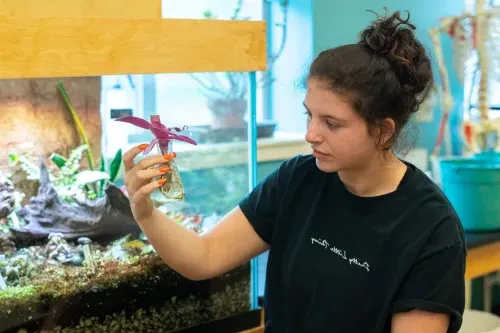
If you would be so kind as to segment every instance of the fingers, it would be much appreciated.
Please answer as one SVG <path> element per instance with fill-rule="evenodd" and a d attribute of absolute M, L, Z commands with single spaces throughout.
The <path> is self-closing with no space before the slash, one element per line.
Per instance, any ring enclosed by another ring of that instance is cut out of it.
<path fill-rule="evenodd" d="M 125 170 L 125 171 L 129 171 L 135 167 L 134 159 L 143 151 L 148 147 L 148 144 L 142 144 L 132 148 L 125 153 L 122 158 Z M 141 164 L 140 169 L 145 169 L 154 166 L 154 160 L 150 159 L 153 157 L 143 160 L 146 162 L 139 162 L 143 164 Z M 166 160 L 171 160 L 176 157 L 176 153 L 164 155 L 164 160 L 161 160 L 162 159 L 158 156 L 160 162 L 157 163 L 165 162 L 163 161 Z"/>
<path fill-rule="evenodd" d="M 159 176 L 166 173 L 170 171 L 170 168 L 167 166 L 161 166 L 163 167 L 143 170 L 139 170 L 136 172 L 136 176 L 139 180 L 144 181 L 148 180 L 148 181 L 155 177 Z"/>
<path fill-rule="evenodd" d="M 148 144 L 142 144 L 132 148 L 125 153 L 122 158 L 125 170 L 126 171 L 128 171 L 132 169 L 135 165 L 134 161 L 135 157 L 147 148 Z"/>
<path fill-rule="evenodd" d="M 148 199 L 151 193 L 161 187 L 161 186 L 167 181 L 163 178 L 156 181 L 153 181 L 143 186 L 132 196 L 131 200 L 135 203 L 140 203 L 143 199 Z"/>
<path fill-rule="evenodd" d="M 152 179 L 163 175 L 170 172 L 170 168 L 166 165 L 159 168 L 152 168 L 144 170 L 139 170 L 137 171 L 133 170 L 127 173 L 124 180 L 125 184 L 130 195 L 133 197 L 136 193 L 141 191 L 141 188 L 145 186 L 150 183 Z M 164 183 L 166 180 L 159 180 Z"/>
<path fill-rule="evenodd" d="M 174 159 L 174 155 L 156 155 L 146 158 L 143 159 L 133 167 L 138 171 L 148 169 L 157 165 L 165 163 L 166 161 L 170 161 Z"/>

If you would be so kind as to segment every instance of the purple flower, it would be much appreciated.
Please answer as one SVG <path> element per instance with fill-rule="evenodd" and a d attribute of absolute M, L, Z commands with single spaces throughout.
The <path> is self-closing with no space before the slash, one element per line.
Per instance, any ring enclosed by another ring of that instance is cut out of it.
<path fill-rule="evenodd" d="M 132 116 L 126 116 L 116 119 L 118 121 L 125 122 L 136 126 L 141 128 L 150 130 L 155 137 L 149 144 L 147 148 L 144 150 L 143 154 L 148 154 L 159 141 L 167 142 L 167 143 L 171 140 L 176 140 L 181 141 L 195 145 L 197 145 L 197 142 L 186 136 L 182 135 L 174 134 L 173 131 L 180 132 L 187 129 L 187 125 L 181 128 L 176 127 L 168 128 L 159 121 L 159 117 L 152 117 L 152 121 L 151 123 L 141 118 Z"/>

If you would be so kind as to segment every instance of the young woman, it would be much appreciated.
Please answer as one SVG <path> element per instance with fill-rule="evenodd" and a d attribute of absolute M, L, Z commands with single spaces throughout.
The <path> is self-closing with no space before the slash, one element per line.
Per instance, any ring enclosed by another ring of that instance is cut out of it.
<path fill-rule="evenodd" d="M 161 185 L 150 180 L 163 172 L 153 167 L 171 156 L 153 156 L 134 164 L 134 159 L 145 146 L 134 147 L 124 155 L 125 180 L 135 218 L 158 253 L 168 265 L 186 277 L 195 280 L 208 279 L 243 264 L 266 250 L 270 250 L 267 271 L 265 307 L 267 333 L 293 333 L 297 332 L 340 333 L 437 333 L 458 332 L 464 309 L 464 279 L 466 250 L 463 231 L 457 215 L 441 191 L 420 169 L 395 157 L 395 150 L 405 126 L 426 96 L 432 84 L 433 76 L 429 59 L 423 47 L 413 34 L 414 26 L 396 12 L 392 16 L 379 18 L 361 33 L 359 42 L 324 51 L 314 60 L 309 73 L 304 104 L 308 120 L 306 140 L 311 145 L 312 155 L 294 157 L 284 163 L 260 184 L 211 230 L 200 236 L 177 224 L 153 207 L 148 195 Z"/>

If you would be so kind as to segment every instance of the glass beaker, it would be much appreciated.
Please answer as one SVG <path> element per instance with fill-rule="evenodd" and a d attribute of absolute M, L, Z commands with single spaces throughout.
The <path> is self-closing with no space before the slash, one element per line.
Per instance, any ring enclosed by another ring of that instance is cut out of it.
<path fill-rule="evenodd" d="M 172 140 L 159 140 L 157 145 L 159 153 L 163 155 L 168 155 L 172 156 L 172 159 L 168 160 L 163 164 L 158 167 L 169 166 L 169 171 L 160 176 L 155 179 L 157 182 L 160 179 L 165 179 L 165 183 L 159 188 L 160 191 L 167 200 L 171 202 L 183 200 L 185 195 L 184 188 L 181 180 L 179 171 L 174 158 L 175 156 L 172 146 Z"/>

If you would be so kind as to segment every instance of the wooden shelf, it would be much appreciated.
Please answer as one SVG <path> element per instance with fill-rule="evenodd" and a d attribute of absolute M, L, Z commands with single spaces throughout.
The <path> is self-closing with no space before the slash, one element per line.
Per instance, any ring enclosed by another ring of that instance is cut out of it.
<path fill-rule="evenodd" d="M 264 326 L 260 326 L 249 330 L 247 330 L 239 333 L 264 333 Z"/>
<path fill-rule="evenodd" d="M 173 19 L 124 19 L 88 18 L 12 19 L 13 18 L 0 18 L 0 30 L 2 34 L 0 41 L 0 78 L 24 78 L 94 76 L 118 74 L 142 74 L 165 73 L 253 71 L 266 70 L 265 23 L 260 21 L 240 21 Z"/>
<path fill-rule="evenodd" d="M 483 276 L 500 270 L 500 241 L 496 241 L 491 243 L 482 245 L 469 250 L 467 255 L 466 272 L 465 276 L 467 280 L 469 280 Z"/>
<path fill-rule="evenodd" d="M 120 74 L 135 74 L 248 71 L 265 71 L 267 59 L 265 21 L 245 21 L 161 19 L 161 0 L 53 0 L 46 2 L 35 0 L 1 0 L 0 5 L 0 26 L 2 33 L 0 44 L 0 79 L 93 76 Z"/>
<path fill-rule="evenodd" d="M 265 326 L 264 325 L 264 311 L 262 308 L 260 311 L 260 325 L 251 329 L 239 332 L 240 333 L 264 333 Z"/>

